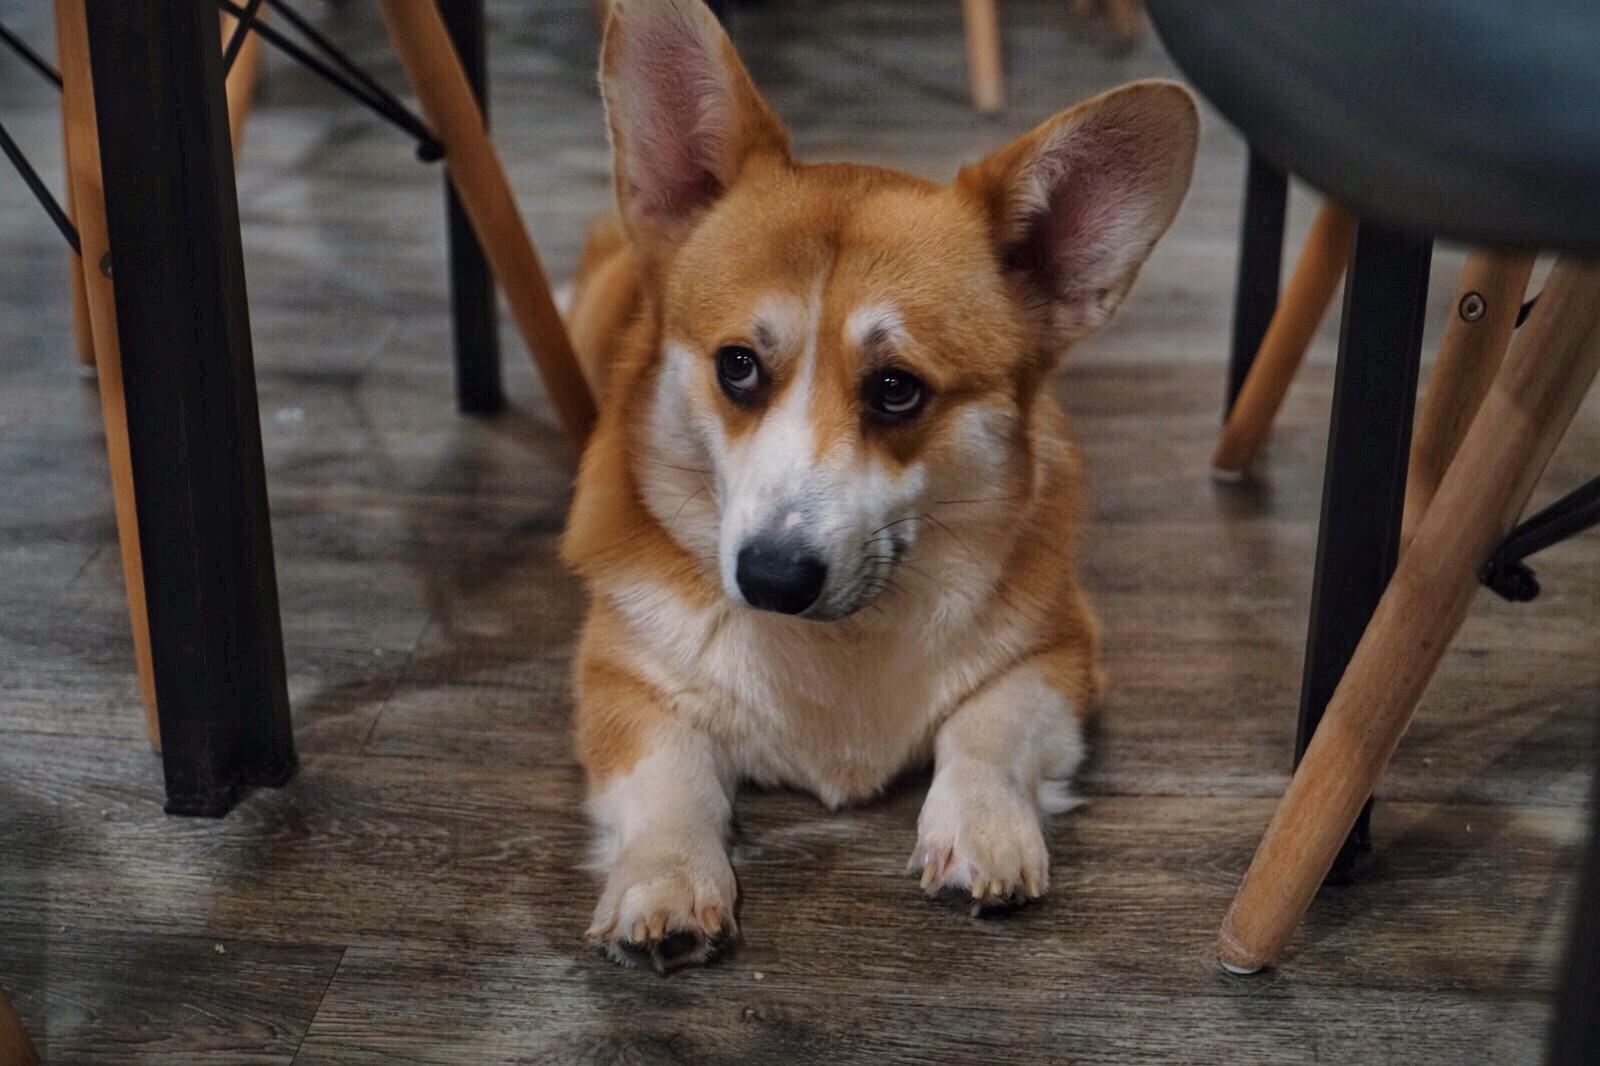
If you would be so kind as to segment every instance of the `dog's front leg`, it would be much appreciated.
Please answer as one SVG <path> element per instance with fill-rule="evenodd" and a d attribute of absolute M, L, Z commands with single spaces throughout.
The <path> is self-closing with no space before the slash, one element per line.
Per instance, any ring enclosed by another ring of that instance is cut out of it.
<path fill-rule="evenodd" d="M 935 739 L 935 774 L 918 821 L 918 841 L 909 865 L 930 895 L 950 887 L 969 891 L 977 909 L 1013 904 L 1042 895 L 1048 886 L 1048 854 L 1040 816 L 1071 806 L 1064 786 L 1083 755 L 1080 710 L 1058 685 L 1048 658 L 1024 661 L 975 693 L 942 724 Z"/>
<path fill-rule="evenodd" d="M 732 780 L 709 737 L 690 726 L 657 722 L 636 739 L 642 751 L 629 767 L 601 775 L 591 769 L 590 807 L 599 831 L 599 862 L 608 877 L 587 936 L 624 964 L 647 963 L 659 971 L 702 962 L 713 952 L 720 937 L 735 932 L 734 910 L 736 883 L 724 843 L 731 815 Z"/>

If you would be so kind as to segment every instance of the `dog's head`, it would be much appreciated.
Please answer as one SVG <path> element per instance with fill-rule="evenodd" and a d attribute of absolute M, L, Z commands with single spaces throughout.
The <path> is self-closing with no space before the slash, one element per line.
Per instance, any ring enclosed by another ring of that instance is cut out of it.
<path fill-rule="evenodd" d="M 867 165 L 797 163 L 784 130 L 757 91 L 720 26 L 698 0 L 616 0 L 603 48 L 602 83 L 612 137 L 617 198 L 650 308 L 659 321 L 658 350 L 635 446 L 641 494 L 670 533 L 719 578 L 726 595 L 750 606 L 827 621 L 852 614 L 887 589 L 918 538 L 946 534 L 948 552 L 974 554 L 968 532 L 1005 534 L 1031 492 L 1031 415 L 1045 378 L 1067 346 L 1105 324 L 1187 191 L 1198 123 L 1191 97 L 1175 84 L 1146 81 L 1109 92 L 1062 113 L 960 173 L 949 187 Z M 939 553 L 918 552 L 925 574 Z"/>

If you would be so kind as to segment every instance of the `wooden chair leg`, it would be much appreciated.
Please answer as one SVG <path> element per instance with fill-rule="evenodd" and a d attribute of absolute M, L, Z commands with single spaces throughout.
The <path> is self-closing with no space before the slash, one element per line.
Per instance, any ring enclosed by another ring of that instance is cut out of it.
<path fill-rule="evenodd" d="M 1564 258 L 1558 262 L 1531 318 L 1520 332 L 1481 405 L 1372 618 L 1223 921 L 1217 948 L 1223 966 L 1232 972 L 1252 972 L 1275 961 L 1294 932 L 1343 841 L 1393 753 L 1448 644 L 1462 622 L 1475 593 L 1480 568 L 1514 525 L 1546 464 L 1600 368 L 1600 263 Z"/>
<path fill-rule="evenodd" d="M 219 12 L 214 4 L 103 3 L 72 0 L 86 30 L 116 301 L 116 320 L 160 724 L 168 814 L 222 816 L 245 786 L 284 785 L 296 768 L 244 270 L 221 58 Z"/>
<path fill-rule="evenodd" d="M 233 66 L 228 72 L 225 80 L 232 149 L 236 162 L 240 154 L 243 133 L 253 99 L 255 87 L 261 64 L 261 48 L 259 35 L 250 32 L 243 40 Z M 237 18 L 223 12 L 220 16 L 222 29 L 221 45 L 225 49 L 237 25 Z"/>
<path fill-rule="evenodd" d="M 1358 224 L 1346 278 L 1332 396 L 1295 746 L 1296 765 L 1304 754 L 1391 577 L 1398 557 L 1407 471 L 1431 265 L 1432 240 L 1363 221 Z M 1333 865 L 1330 881 L 1347 883 L 1354 878 L 1356 857 L 1367 849 L 1370 805 Z"/>
<path fill-rule="evenodd" d="M 4 990 L 0 988 L 0 1063 L 4 1066 L 38 1066 L 39 1058 L 16 1012 Z"/>
<path fill-rule="evenodd" d="M 71 313 L 75 352 L 78 364 L 93 371 L 96 361 L 83 262 L 78 252 L 69 249 L 67 256 Z M 66 213 L 76 227 L 78 215 L 72 179 L 71 151 L 67 113 L 64 106 L 61 111 L 62 119 L 63 170 L 66 175 L 64 203 Z M 63 64 L 58 42 L 58 67 Z"/>
<path fill-rule="evenodd" d="M 1212 460 L 1213 474 L 1221 481 L 1236 481 L 1242 477 L 1265 439 L 1292 380 L 1344 274 L 1350 251 L 1355 221 L 1339 206 L 1325 202 L 1316 216 L 1290 278 L 1216 446 Z"/>
<path fill-rule="evenodd" d="M 109 251 L 103 183 L 82 0 L 56 0 L 56 17 L 63 83 L 62 101 L 68 146 L 69 182 L 73 193 L 83 261 L 95 267 L 79 272 L 85 282 L 87 315 L 92 336 L 114 506 L 139 685 L 151 747 L 159 749 L 160 741 L 140 539 L 137 522 L 113 284 L 98 267 Z"/>
<path fill-rule="evenodd" d="M 980 111 L 988 113 L 997 112 L 1004 107 L 1004 87 L 1000 38 L 996 0 L 962 0 L 970 90 L 974 106 Z"/>
<path fill-rule="evenodd" d="M 1114 34 L 1125 41 L 1131 41 L 1139 35 L 1143 24 L 1143 15 L 1140 3 L 1136 0 L 1108 0 L 1107 7 L 1108 22 Z"/>
<path fill-rule="evenodd" d="M 1468 255 L 1417 419 L 1408 476 L 1401 549 L 1407 544 L 1486 393 L 1508 347 L 1535 260 L 1533 253 L 1475 250 Z"/>
<path fill-rule="evenodd" d="M 485 127 L 471 87 L 435 3 L 410 0 L 378 0 L 398 57 L 435 136 L 445 148 L 448 173 L 503 292 L 573 447 L 581 448 L 595 417 L 594 407 L 538 258 Z"/>

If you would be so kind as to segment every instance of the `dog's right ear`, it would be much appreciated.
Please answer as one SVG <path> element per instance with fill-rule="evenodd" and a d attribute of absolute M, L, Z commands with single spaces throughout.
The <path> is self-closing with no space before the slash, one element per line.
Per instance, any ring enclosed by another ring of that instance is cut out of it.
<path fill-rule="evenodd" d="M 602 49 L 601 84 L 612 139 L 614 178 L 618 206 L 636 250 L 653 259 L 682 237 L 695 220 L 733 183 L 746 161 L 757 152 L 788 157 L 788 140 L 783 128 L 755 88 L 720 24 L 700 0 L 613 0 Z"/>

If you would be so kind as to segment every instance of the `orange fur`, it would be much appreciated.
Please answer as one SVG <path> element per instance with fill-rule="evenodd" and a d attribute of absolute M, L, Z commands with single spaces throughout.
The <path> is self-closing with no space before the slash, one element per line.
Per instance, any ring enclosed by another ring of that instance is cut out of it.
<path fill-rule="evenodd" d="M 697 915 L 732 913 L 734 881 L 721 844 L 733 783 L 742 778 L 807 788 L 831 806 L 873 795 L 909 765 L 938 757 L 913 859 L 928 886 L 961 885 L 977 899 L 1036 897 L 1048 879 L 1038 811 L 1064 809 L 1064 783 L 1083 754 L 1079 725 L 1100 692 L 1096 621 L 1076 577 L 1074 547 L 1085 507 L 1081 461 L 1049 379 L 1065 348 L 1109 319 L 1180 203 L 1193 161 L 1197 115 L 1188 94 L 1168 83 L 1138 83 L 1067 110 L 942 185 L 874 166 L 800 162 L 718 26 L 697 0 L 616 0 L 603 47 L 602 78 L 614 152 L 618 213 L 591 228 L 578 272 L 568 324 L 601 413 L 582 459 L 562 552 L 592 595 L 576 663 L 575 749 L 586 770 L 610 876 L 591 930 L 619 960 L 642 943 L 658 966 L 671 929 L 696 936 L 692 962 L 706 957 L 721 926 Z M 753 610 L 744 572 L 747 547 L 794 540 L 785 559 L 817 552 L 826 584 L 794 609 Z M 914 380 L 921 402 L 903 416 L 873 399 L 886 374 Z M 717 377 L 725 349 L 756 365 L 756 385 L 747 390 Z"/>
<path fill-rule="evenodd" d="M 617 647 L 615 637 L 621 628 L 602 605 L 597 608 L 587 623 L 580 644 L 580 654 L 588 666 L 576 678 L 576 697 L 586 712 L 575 721 L 574 739 L 580 761 L 592 775 L 601 777 L 630 768 L 642 754 L 646 731 L 662 715 L 666 699 L 661 691 L 628 669 L 626 647 Z"/>
<path fill-rule="evenodd" d="M 1098 688 L 1092 674 L 1095 623 L 1074 577 L 1071 551 L 1082 509 L 1080 465 L 1053 400 L 1039 390 L 1050 363 L 1037 354 L 1010 303 L 976 204 L 926 182 L 877 169 L 785 163 L 730 194 L 722 211 L 677 254 L 663 295 L 640 283 L 627 247 L 617 248 L 580 283 L 573 314 L 574 337 L 595 338 L 579 350 L 607 384 L 599 422 L 581 463 L 579 489 L 562 547 L 567 561 L 584 577 L 633 575 L 670 581 L 688 601 L 705 606 L 721 596 L 714 574 L 690 556 L 640 502 L 637 479 L 651 378 L 657 371 L 666 324 L 711 348 L 737 336 L 723 308 L 749 302 L 747 293 L 794 287 L 828 255 L 837 257 L 829 289 L 837 285 L 836 307 L 850 307 L 871 292 L 898 306 L 913 336 L 939 338 L 941 346 L 901 354 L 936 389 L 938 406 L 912 426 L 862 433 L 848 386 L 824 390 L 814 405 L 813 420 L 824 448 L 859 435 L 861 445 L 903 463 L 938 449 L 955 430 L 952 415 L 970 403 L 998 402 L 1030 410 L 1018 449 L 1019 463 L 1028 461 L 1026 497 L 1016 510 L 1023 532 L 1009 552 L 994 611 L 1017 610 L 1045 620 L 1035 653 L 1068 647 L 1050 661 L 1072 665 L 1065 689 L 1086 702 Z M 761 235 L 772 266 L 760 276 L 741 275 L 737 266 L 717 262 L 715 249 L 737 233 Z M 752 414 L 725 404 L 708 383 L 701 398 L 735 435 L 753 422 Z M 856 354 L 839 345 L 818 350 L 819 367 L 843 381 Z M 838 332 L 839 312 L 826 310 L 821 334 Z M 792 209 L 778 226 L 769 216 L 774 200 Z M 939 205 L 933 219 L 916 217 L 931 199 Z M 600 772 L 627 768 L 627 761 L 608 761 Z M 591 710 L 580 698 L 579 723 Z M 922 237 L 907 243 L 907 229 Z"/>

